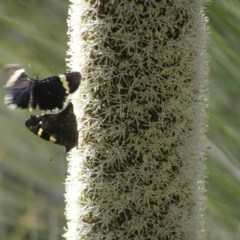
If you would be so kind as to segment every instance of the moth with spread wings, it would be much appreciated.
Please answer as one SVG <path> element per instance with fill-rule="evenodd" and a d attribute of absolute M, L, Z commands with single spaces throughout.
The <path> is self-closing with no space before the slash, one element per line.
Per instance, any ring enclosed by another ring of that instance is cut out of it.
<path fill-rule="evenodd" d="M 73 111 L 73 106 L 70 101 L 67 106 L 63 110 L 58 113 L 54 114 L 44 114 L 37 116 L 31 115 L 25 122 L 26 127 L 32 132 L 38 136 L 43 139 L 65 147 L 67 152 L 77 145 L 78 140 L 78 136 L 77 123 L 76 117 Z"/>
<path fill-rule="evenodd" d="M 56 108 L 62 109 L 65 101 L 68 95 L 76 91 L 80 84 L 81 77 L 80 73 L 75 71 L 54 76 L 46 78 L 42 80 L 35 78 L 35 79 L 28 76 L 23 68 L 15 64 L 11 64 L 6 67 L 5 73 L 7 80 L 5 87 L 9 92 L 5 97 L 5 104 L 9 106 L 9 108 L 21 108 L 26 109 L 28 108 L 30 112 L 34 110 L 38 107 L 42 110 L 52 110 Z"/>

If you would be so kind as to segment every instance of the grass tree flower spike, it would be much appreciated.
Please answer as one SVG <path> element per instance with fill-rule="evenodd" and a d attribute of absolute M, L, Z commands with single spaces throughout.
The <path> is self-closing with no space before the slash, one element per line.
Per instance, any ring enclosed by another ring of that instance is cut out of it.
<path fill-rule="evenodd" d="M 69 33 L 68 67 L 82 72 L 82 81 L 78 95 L 74 95 L 75 112 L 78 118 L 79 134 L 78 149 L 68 155 L 69 166 L 66 184 L 66 205 L 67 228 L 65 237 L 70 240 L 161 240 L 201 240 L 204 234 L 204 213 L 203 200 L 204 184 L 205 134 L 206 80 L 208 72 L 206 48 L 207 36 L 204 0 L 179 0 L 169 1 L 150 0 L 146 1 L 136 0 L 131 1 L 127 0 L 71 0 L 68 23 Z"/>

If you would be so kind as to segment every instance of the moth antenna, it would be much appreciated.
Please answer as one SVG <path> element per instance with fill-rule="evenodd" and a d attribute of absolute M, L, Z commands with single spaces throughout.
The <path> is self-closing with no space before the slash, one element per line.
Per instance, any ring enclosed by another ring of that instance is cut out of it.
<path fill-rule="evenodd" d="M 39 69 L 36 71 L 29 62 L 28 65 L 29 72 L 28 70 L 29 75 L 35 78 L 36 79 L 41 79 L 44 74 L 42 73 L 46 72 L 46 68 L 45 67 L 41 67 L 41 69 Z"/>
<path fill-rule="evenodd" d="M 39 76 L 37 74 L 36 76 L 36 71 L 35 70 L 29 62 L 27 65 L 27 71 L 26 69 L 27 74 L 31 77 L 36 78 Z"/>
<path fill-rule="evenodd" d="M 27 65 L 29 69 L 32 69 L 32 66 L 29 62 Z"/>
<path fill-rule="evenodd" d="M 49 161 L 53 161 L 53 159 L 61 153 L 62 154 L 65 152 L 59 151 L 49 159 Z"/>

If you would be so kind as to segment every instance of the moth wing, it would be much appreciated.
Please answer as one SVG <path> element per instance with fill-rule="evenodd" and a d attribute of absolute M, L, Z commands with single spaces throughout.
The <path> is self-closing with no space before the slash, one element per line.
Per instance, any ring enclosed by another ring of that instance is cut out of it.
<path fill-rule="evenodd" d="M 67 73 L 63 74 L 66 76 L 66 81 L 68 85 L 69 89 L 70 94 L 71 93 L 75 92 L 78 88 L 80 84 L 81 79 L 81 75 L 80 72 L 75 72 L 76 71 Z"/>
<path fill-rule="evenodd" d="M 18 108 L 16 107 L 23 108 L 27 108 L 29 103 L 30 93 L 30 80 L 31 80 L 26 73 L 24 69 L 17 65 L 8 65 L 5 69 L 5 78 L 7 79 L 6 83 L 4 87 L 10 92 L 5 95 L 4 101 L 6 105 L 10 108 Z"/>
<path fill-rule="evenodd" d="M 44 114 L 40 116 L 30 116 L 25 122 L 26 127 L 32 132 L 44 140 L 52 142 L 56 144 L 64 146 L 67 152 L 77 145 L 78 138 L 78 134 L 76 117 L 73 111 L 73 106 L 71 102 L 62 110 L 58 113 L 54 114 Z"/>
<path fill-rule="evenodd" d="M 65 90 L 58 76 L 52 76 L 54 77 L 47 78 L 40 81 L 39 82 L 36 87 L 34 91 L 34 97 L 37 98 L 39 108 L 43 110 L 52 110 L 56 108 L 62 109 L 67 95 L 68 95 Z"/>

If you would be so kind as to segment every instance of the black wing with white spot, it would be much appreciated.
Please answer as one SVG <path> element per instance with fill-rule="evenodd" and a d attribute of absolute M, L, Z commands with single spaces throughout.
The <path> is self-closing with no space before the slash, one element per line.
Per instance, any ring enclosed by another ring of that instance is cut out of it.
<path fill-rule="evenodd" d="M 80 84 L 81 78 L 81 74 L 78 72 L 71 72 L 67 73 L 46 78 L 42 80 L 31 78 L 27 75 L 24 69 L 17 65 L 8 65 L 6 69 L 5 77 L 7 80 L 5 87 L 9 92 L 5 97 L 5 104 L 12 108 L 21 108 L 26 109 L 27 107 L 31 111 L 38 107 L 42 110 L 52 110 L 56 108 L 62 109 L 68 95 L 76 91 Z"/>

